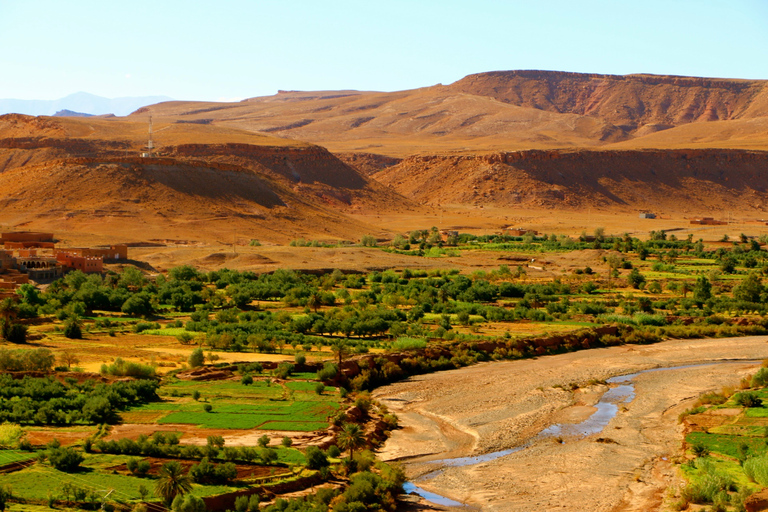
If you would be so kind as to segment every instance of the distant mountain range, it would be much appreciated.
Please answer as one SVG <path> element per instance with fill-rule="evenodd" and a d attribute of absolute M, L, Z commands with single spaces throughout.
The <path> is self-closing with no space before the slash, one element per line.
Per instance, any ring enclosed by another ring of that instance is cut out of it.
<path fill-rule="evenodd" d="M 146 121 L 147 116 L 172 122 L 209 124 L 260 132 L 318 144 L 334 152 L 365 152 L 399 158 L 432 151 L 505 151 L 535 149 L 619 146 L 623 149 L 712 147 L 768 150 L 768 81 L 655 75 L 608 75 L 532 70 L 513 70 L 474 74 L 448 85 L 438 85 L 403 91 L 385 92 L 341 90 L 337 91 L 284 91 L 272 96 L 252 98 L 237 102 L 172 101 L 148 106 L 130 116 Z"/>
<path fill-rule="evenodd" d="M 111 99 L 83 92 L 78 92 L 56 100 L 34 100 L 0 99 L 0 115 L 10 113 L 16 113 L 36 116 L 41 115 L 53 116 L 58 112 L 64 110 L 94 115 L 113 114 L 120 116 L 125 116 L 144 106 L 171 100 L 173 99 L 165 96 L 130 97 L 115 98 Z"/>

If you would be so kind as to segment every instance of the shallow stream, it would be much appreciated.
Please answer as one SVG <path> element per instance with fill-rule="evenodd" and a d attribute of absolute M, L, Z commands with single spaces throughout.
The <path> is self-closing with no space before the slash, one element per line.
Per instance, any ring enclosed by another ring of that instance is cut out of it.
<path fill-rule="evenodd" d="M 579 423 L 566 423 L 554 424 L 544 429 L 520 446 L 477 456 L 454 458 L 431 461 L 429 463 L 444 467 L 456 467 L 469 466 L 491 461 L 510 454 L 521 451 L 531 446 L 536 442 L 546 438 L 561 437 L 569 437 L 579 439 L 602 432 L 608 424 L 617 414 L 620 405 L 631 402 L 635 397 L 635 390 L 634 379 L 641 374 L 654 372 L 669 371 L 694 368 L 703 368 L 721 364 L 745 363 L 750 361 L 724 361 L 715 363 L 699 364 L 650 369 L 610 378 L 606 381 L 611 388 L 604 393 L 595 406 L 596 410 L 589 418 Z M 425 490 L 411 482 L 406 482 L 403 486 L 405 492 L 409 494 L 415 494 L 434 504 L 453 507 L 466 507 L 466 504 Z M 416 478 L 416 482 L 421 482 L 429 480 L 442 473 L 442 468 Z"/>

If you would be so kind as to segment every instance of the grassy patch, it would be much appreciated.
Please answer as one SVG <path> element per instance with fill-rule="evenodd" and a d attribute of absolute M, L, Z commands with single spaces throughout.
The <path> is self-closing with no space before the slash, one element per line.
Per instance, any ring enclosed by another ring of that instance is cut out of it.
<path fill-rule="evenodd" d="M 205 428 L 252 429 L 275 429 L 309 431 L 326 428 L 327 418 L 338 411 L 340 398 L 336 393 L 315 394 L 315 382 L 290 381 L 280 385 L 272 384 L 264 380 L 256 380 L 252 385 L 246 385 L 233 381 L 198 382 L 176 381 L 161 387 L 161 395 L 179 398 L 146 404 L 132 409 L 123 415 L 125 421 L 162 424 L 177 423 L 198 425 Z M 196 401 L 189 399 L 196 390 L 201 394 L 201 401 Z M 211 412 L 205 412 L 205 406 L 211 406 Z"/>
<path fill-rule="evenodd" d="M 690 445 L 700 443 L 707 447 L 711 453 L 716 453 L 737 459 L 739 455 L 739 447 L 743 442 L 748 446 L 751 453 L 764 452 L 767 446 L 764 438 L 745 437 L 737 435 L 719 434 L 712 434 L 701 432 L 691 432 L 686 437 L 686 442 Z"/>
<path fill-rule="evenodd" d="M 185 332 L 191 332 L 186 330 L 186 329 L 182 327 L 178 328 L 174 327 L 175 328 L 150 329 L 142 331 L 142 334 L 156 335 L 163 336 L 177 336 Z"/>
<path fill-rule="evenodd" d="M 3 483 L 11 486 L 15 496 L 29 500 L 46 500 L 49 491 L 59 499 L 64 499 L 62 490 L 65 484 L 73 485 L 93 492 L 105 489 L 114 489 L 113 497 L 117 500 L 136 500 L 140 498 L 139 489 L 142 485 L 150 490 L 150 496 L 156 480 L 152 478 L 142 478 L 102 471 L 99 463 L 92 466 L 92 456 L 88 456 L 84 464 L 84 470 L 74 473 L 66 473 L 58 471 L 46 465 L 36 464 L 23 470 L 3 475 Z M 225 486 L 211 486 L 193 485 L 192 494 L 202 497 L 230 492 L 233 488 Z"/>
<path fill-rule="evenodd" d="M 36 452 L 23 451 L 15 450 L 0 450 L 0 466 L 16 462 L 24 461 L 33 459 L 37 456 Z"/>

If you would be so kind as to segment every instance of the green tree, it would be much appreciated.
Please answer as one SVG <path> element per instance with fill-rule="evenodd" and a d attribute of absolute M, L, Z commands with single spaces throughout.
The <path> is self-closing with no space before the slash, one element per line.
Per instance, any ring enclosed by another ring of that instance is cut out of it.
<path fill-rule="evenodd" d="M 642 243 L 638 243 L 637 250 L 638 258 L 641 260 L 646 260 L 649 254 L 649 252 L 647 248 Z"/>
<path fill-rule="evenodd" d="M 638 289 L 644 284 L 646 280 L 644 276 L 635 268 L 628 274 L 628 282 L 633 288 Z"/>
<path fill-rule="evenodd" d="M 316 446 L 308 446 L 305 453 L 308 468 L 317 470 L 329 465 L 329 462 L 325 454 Z"/>
<path fill-rule="evenodd" d="M 712 286 L 708 279 L 704 276 L 698 277 L 695 285 L 693 289 L 693 299 L 697 302 L 703 303 L 710 299 L 712 295 L 711 292 Z"/>
<path fill-rule="evenodd" d="M 190 494 L 185 495 L 179 494 L 174 499 L 171 506 L 172 512 L 206 512 L 207 509 L 203 500 L 200 498 Z"/>
<path fill-rule="evenodd" d="M 73 472 L 78 468 L 84 459 L 83 456 L 72 448 L 66 448 L 57 447 L 48 451 L 48 459 L 50 462 L 57 470 L 65 472 Z"/>
<path fill-rule="evenodd" d="M 14 324 L 13 321 L 18 315 L 19 309 L 17 301 L 13 298 L 8 297 L 4 299 L 0 300 L 0 324 L 2 327 L 2 337 L 7 340 L 10 341 L 11 332 Z"/>
<path fill-rule="evenodd" d="M 322 303 L 321 295 L 319 291 L 314 291 L 316 292 L 311 293 L 307 301 L 307 306 L 313 309 L 316 314 Z"/>
<path fill-rule="evenodd" d="M 6 511 L 7 501 L 12 497 L 12 493 L 10 489 L 2 486 L 0 486 L 0 512 Z"/>
<path fill-rule="evenodd" d="M 188 363 L 192 368 L 196 368 L 202 366 L 204 362 L 204 354 L 203 349 L 198 347 L 198 348 L 194 349 L 190 355 L 188 359 Z"/>
<path fill-rule="evenodd" d="M 70 317 L 66 322 L 64 326 L 64 336 L 71 339 L 82 339 L 82 334 L 81 321 L 76 317 Z"/>
<path fill-rule="evenodd" d="M 345 423 L 338 435 L 337 440 L 338 444 L 341 449 L 348 449 L 350 453 L 350 458 L 353 458 L 353 451 L 358 448 L 364 446 L 365 442 L 364 434 L 360 426 L 355 423 Z"/>
<path fill-rule="evenodd" d="M 760 297 L 764 289 L 760 278 L 758 274 L 754 272 L 752 272 L 734 288 L 733 295 L 735 299 L 750 302 L 760 302 Z"/>
<path fill-rule="evenodd" d="M 729 256 L 724 258 L 720 262 L 720 270 L 725 273 L 730 274 L 735 271 L 736 263 L 735 259 Z"/>
<path fill-rule="evenodd" d="M 134 316 L 141 316 L 146 317 L 152 315 L 154 312 L 154 307 L 151 301 L 151 296 L 147 293 L 142 292 L 131 295 L 123 304 L 120 310 L 127 315 Z"/>
<path fill-rule="evenodd" d="M 129 266 L 124 269 L 118 281 L 118 285 L 134 290 L 140 290 L 146 281 L 142 272 L 137 267 Z"/>
<path fill-rule="evenodd" d="M 351 352 L 351 348 L 347 339 L 339 338 L 339 339 L 333 340 L 330 345 L 332 351 L 338 360 L 338 371 L 341 372 L 341 366 L 343 359 L 347 357 Z"/>
<path fill-rule="evenodd" d="M 155 495 L 163 500 L 167 504 L 172 503 L 177 495 L 183 495 L 191 491 L 192 487 L 192 483 L 190 477 L 184 474 L 181 464 L 177 461 L 172 461 L 165 464 L 161 467 L 155 489 Z"/>

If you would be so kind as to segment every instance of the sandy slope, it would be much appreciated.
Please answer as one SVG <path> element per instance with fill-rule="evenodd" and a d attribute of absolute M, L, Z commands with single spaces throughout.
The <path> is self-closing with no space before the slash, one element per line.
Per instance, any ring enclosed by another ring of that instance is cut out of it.
<path fill-rule="evenodd" d="M 386 460 L 404 458 L 411 479 L 437 468 L 428 461 L 449 457 L 475 455 L 518 446 L 552 423 L 581 421 L 588 413 L 606 387 L 600 384 L 586 385 L 591 378 L 602 379 L 643 369 L 725 360 L 757 360 L 768 356 L 765 336 L 730 339 L 671 341 L 647 346 L 623 346 L 518 361 L 486 363 L 463 369 L 423 376 L 382 388 L 375 392 L 400 418 L 404 428 L 395 432 L 380 454 Z M 636 379 L 636 398 L 620 411 L 603 432 L 580 440 L 567 437 L 562 445 L 553 440 L 538 441 L 532 447 L 487 463 L 462 468 L 446 467 L 441 475 L 419 484 L 426 489 L 489 511 L 594 511 L 659 510 L 666 488 L 678 482 L 667 459 L 679 450 L 682 432 L 676 418 L 700 393 L 734 384 L 756 367 L 756 363 L 740 363 L 646 373 Z M 579 382 L 583 387 L 574 393 L 553 386 Z M 599 437 L 609 442 L 596 442 Z"/>

